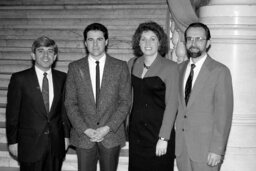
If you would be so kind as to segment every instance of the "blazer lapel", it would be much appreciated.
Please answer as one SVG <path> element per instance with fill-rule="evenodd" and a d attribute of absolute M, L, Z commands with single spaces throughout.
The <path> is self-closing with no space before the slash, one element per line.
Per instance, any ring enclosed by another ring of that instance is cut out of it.
<path fill-rule="evenodd" d="M 88 59 L 88 56 L 84 58 L 81 62 L 80 66 L 78 68 L 78 72 L 79 72 L 81 77 L 83 81 L 84 82 L 80 85 L 84 85 L 86 93 L 87 92 L 89 92 L 85 94 L 89 94 L 88 98 L 91 102 L 95 104 L 96 107 L 96 103 L 94 97 L 92 86 L 90 74 Z"/>
<path fill-rule="evenodd" d="M 103 100 L 103 97 L 108 97 L 105 95 L 108 91 L 107 90 L 109 83 L 111 80 L 111 74 L 112 76 L 111 72 L 113 71 L 113 67 L 114 67 L 112 64 L 111 60 L 111 56 L 110 58 L 107 54 L 106 57 L 106 58 L 103 74 L 102 81 L 100 91 L 99 101 L 100 105 L 102 100 Z"/>
<path fill-rule="evenodd" d="M 155 75 L 155 74 L 159 69 L 159 67 L 157 66 L 161 65 L 162 60 L 161 62 L 162 57 L 158 54 L 156 58 L 151 65 L 149 70 L 145 73 L 144 78 L 149 77 L 153 75 Z M 143 66 L 142 69 L 140 76 L 141 75 L 143 71 Z M 141 63 L 144 63 L 144 59 L 143 62 Z"/>
<path fill-rule="evenodd" d="M 208 68 L 208 66 L 211 60 L 209 56 L 208 56 L 203 65 L 202 66 L 202 67 L 194 84 L 191 94 L 190 98 L 187 105 L 189 107 L 193 102 L 196 98 L 196 97 L 200 92 L 201 90 L 204 86 L 206 81 L 209 77 L 210 72 Z"/>

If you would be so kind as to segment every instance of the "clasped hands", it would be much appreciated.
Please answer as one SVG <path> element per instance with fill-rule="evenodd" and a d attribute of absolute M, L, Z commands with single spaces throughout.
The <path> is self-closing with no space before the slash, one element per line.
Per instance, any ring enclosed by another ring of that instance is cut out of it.
<path fill-rule="evenodd" d="M 107 135 L 109 133 L 110 129 L 108 126 L 105 126 L 95 129 L 90 128 L 85 130 L 84 133 L 89 137 L 91 142 L 100 142 L 104 139 L 105 135 Z"/>

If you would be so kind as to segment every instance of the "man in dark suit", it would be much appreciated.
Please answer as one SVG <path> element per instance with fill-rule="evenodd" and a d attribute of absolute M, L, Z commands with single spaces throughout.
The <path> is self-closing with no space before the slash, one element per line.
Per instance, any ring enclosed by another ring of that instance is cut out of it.
<path fill-rule="evenodd" d="M 129 111 L 131 104 L 131 90 L 129 70 L 126 62 L 113 58 L 106 53 L 106 49 L 109 41 L 107 28 L 101 24 L 97 23 L 93 23 L 85 28 L 84 33 L 84 41 L 87 52 L 87 56 L 70 64 L 67 77 L 65 105 L 67 110 L 67 113 L 73 127 L 71 131 L 71 143 L 77 148 L 78 162 L 78 171 L 96 171 L 97 167 L 97 163 L 99 160 L 101 171 L 116 171 L 118 163 L 120 149 L 125 143 L 124 121 Z"/>
<path fill-rule="evenodd" d="M 65 150 L 68 146 L 69 129 L 69 125 L 64 106 L 64 100 L 63 93 L 66 76 L 66 74 L 51 68 L 58 55 L 58 48 L 55 41 L 45 36 L 41 36 L 33 42 L 31 55 L 34 63 L 32 68 L 19 72 L 13 74 L 10 81 L 8 89 L 6 115 L 6 124 L 8 145 L 10 153 L 16 157 L 17 157 L 20 164 L 20 171 L 60 171 L 65 154 Z"/>
<path fill-rule="evenodd" d="M 180 77 L 179 105 L 176 123 L 176 148 L 177 164 L 179 171 L 218 171 L 222 162 L 226 147 L 231 126 L 233 109 L 233 93 L 231 75 L 229 69 L 224 65 L 214 60 L 206 53 L 210 45 L 210 32 L 207 26 L 201 23 L 194 23 L 189 26 L 185 32 L 185 40 L 187 52 L 189 59 L 179 65 Z"/>

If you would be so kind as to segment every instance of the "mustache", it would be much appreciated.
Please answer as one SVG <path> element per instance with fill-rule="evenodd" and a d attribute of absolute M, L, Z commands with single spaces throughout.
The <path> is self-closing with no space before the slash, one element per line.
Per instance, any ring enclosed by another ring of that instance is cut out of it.
<path fill-rule="evenodd" d="M 196 58 L 200 56 L 201 56 L 202 52 L 199 48 L 194 47 L 190 47 L 192 48 L 187 49 L 187 56 L 190 58 Z M 192 49 L 196 49 L 199 51 L 195 51 L 197 52 L 192 51 Z"/>
<path fill-rule="evenodd" d="M 197 49 L 199 51 L 201 50 L 197 47 L 191 47 L 187 50 L 191 50 L 190 51 L 194 49 Z"/>

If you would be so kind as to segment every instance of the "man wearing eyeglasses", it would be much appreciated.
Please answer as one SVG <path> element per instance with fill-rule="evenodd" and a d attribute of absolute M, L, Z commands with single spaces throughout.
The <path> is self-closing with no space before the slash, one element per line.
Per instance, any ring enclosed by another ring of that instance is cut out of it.
<path fill-rule="evenodd" d="M 233 110 L 233 92 L 231 76 L 229 69 L 224 65 L 211 58 L 207 53 L 210 46 L 210 32 L 208 27 L 201 23 L 191 23 L 185 32 L 185 41 L 187 53 L 189 59 L 179 65 L 180 77 L 179 105 L 176 123 L 176 148 L 177 164 L 179 171 L 218 171 L 222 163 L 231 126 Z"/>

